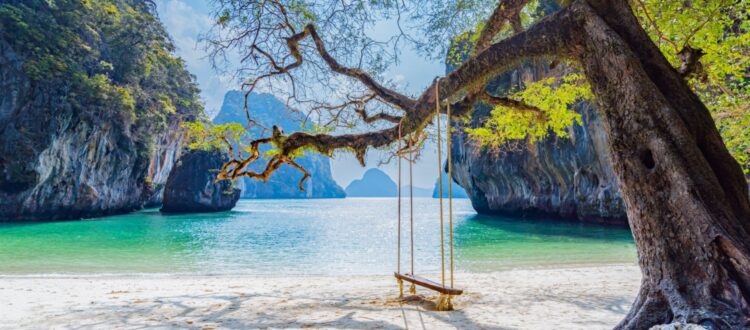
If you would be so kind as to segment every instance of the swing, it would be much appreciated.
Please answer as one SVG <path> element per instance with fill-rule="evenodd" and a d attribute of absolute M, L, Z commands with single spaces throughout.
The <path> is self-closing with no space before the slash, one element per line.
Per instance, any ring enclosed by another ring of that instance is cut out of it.
<path fill-rule="evenodd" d="M 440 293 L 436 306 L 437 311 L 449 311 L 454 309 L 451 300 L 453 296 L 461 295 L 464 291 L 454 287 L 452 205 L 452 184 L 448 186 L 449 202 L 449 216 L 450 276 L 450 285 L 446 285 L 445 280 L 444 222 L 443 211 L 443 187 L 442 183 L 440 125 L 439 117 L 440 113 L 439 90 L 436 90 L 436 100 L 437 132 L 438 137 L 437 142 L 438 155 L 440 215 L 441 267 L 442 275 L 440 283 L 416 275 L 414 271 L 414 237 L 413 214 L 413 198 L 412 165 L 414 161 L 413 139 L 409 138 L 408 153 L 409 170 L 410 226 L 410 259 L 411 269 L 410 273 L 401 273 L 401 170 L 401 161 L 403 157 L 401 151 L 401 123 L 399 123 L 398 166 L 398 220 L 397 259 L 397 270 L 394 274 L 399 285 L 400 293 L 399 297 L 403 298 L 403 281 L 411 283 L 409 294 L 416 294 L 416 285 Z M 448 176 L 452 176 L 451 153 L 451 135 L 450 128 L 451 112 L 450 105 L 448 102 L 447 109 L 448 126 L 446 130 L 447 135 L 448 161 Z"/>

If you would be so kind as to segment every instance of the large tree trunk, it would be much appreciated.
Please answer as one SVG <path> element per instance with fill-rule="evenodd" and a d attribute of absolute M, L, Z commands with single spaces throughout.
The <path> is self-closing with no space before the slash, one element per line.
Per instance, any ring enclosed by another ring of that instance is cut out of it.
<path fill-rule="evenodd" d="M 608 133 L 614 168 L 628 212 L 628 216 L 638 250 L 643 277 L 641 289 L 627 317 L 618 325 L 618 329 L 647 329 L 654 325 L 674 322 L 699 324 L 711 329 L 735 329 L 749 327 L 750 275 L 750 203 L 740 167 L 728 153 L 706 108 L 648 38 L 624 0 L 591 0 L 574 2 L 569 9 L 572 17 L 571 34 L 572 51 L 570 55 L 580 61 L 589 79 Z"/>

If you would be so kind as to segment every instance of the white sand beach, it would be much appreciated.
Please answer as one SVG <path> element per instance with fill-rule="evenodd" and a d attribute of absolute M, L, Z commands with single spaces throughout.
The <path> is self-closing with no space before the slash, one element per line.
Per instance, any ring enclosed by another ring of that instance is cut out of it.
<path fill-rule="evenodd" d="M 521 269 L 489 273 L 457 273 L 457 285 L 465 289 L 466 294 L 454 300 L 456 310 L 451 312 L 431 312 L 429 303 L 399 303 L 396 299 L 399 290 L 392 276 L 199 276 L 136 275 L 130 276 L 0 276 L 0 329 L 313 329 L 611 329 L 627 312 L 639 286 L 640 272 L 636 265 L 604 266 L 552 269 Z M 420 294 L 431 295 L 428 290 L 419 290 Z"/>

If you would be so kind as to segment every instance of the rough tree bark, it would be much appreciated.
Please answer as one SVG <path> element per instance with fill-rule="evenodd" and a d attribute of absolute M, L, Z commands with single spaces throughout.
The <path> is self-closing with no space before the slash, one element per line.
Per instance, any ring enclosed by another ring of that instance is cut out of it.
<path fill-rule="evenodd" d="M 618 325 L 618 329 L 646 329 L 654 325 L 673 322 L 698 324 L 715 329 L 735 329 L 748 327 L 750 288 L 750 226 L 750 204 L 741 170 L 724 146 L 707 109 L 651 42 L 624 1 L 605 1 L 576 2 L 570 7 L 573 17 L 573 30 L 583 32 L 572 35 L 572 56 L 580 61 L 589 80 L 605 122 L 613 157 L 614 167 L 627 208 L 629 221 L 637 245 L 643 277 L 640 292 L 627 317 Z"/>
<path fill-rule="evenodd" d="M 421 131 L 429 122 L 434 113 L 436 90 L 440 91 L 439 99 L 459 103 L 458 110 L 467 111 L 475 101 L 486 100 L 481 91 L 486 80 L 528 58 L 560 56 L 580 62 L 592 88 L 608 134 L 614 168 L 627 209 L 630 224 L 637 247 L 643 277 L 640 291 L 627 317 L 618 325 L 617 329 L 647 329 L 655 325 L 670 323 L 695 323 L 710 329 L 737 329 L 750 327 L 750 201 L 741 168 L 726 149 L 707 109 L 691 90 L 678 71 L 671 67 L 640 25 L 626 0 L 573 0 L 567 7 L 514 36 L 484 47 L 451 74 L 435 82 L 418 99 L 413 100 L 375 83 L 364 72 L 343 67 L 328 54 L 314 27 L 309 26 L 295 38 L 312 37 L 320 55 L 334 71 L 361 81 L 381 99 L 404 112 L 403 118 L 392 117 L 390 123 L 398 119 L 404 136 Z M 352 148 L 362 160 L 367 148 L 387 145 L 399 138 L 399 127 L 395 126 L 374 132 L 334 136 L 322 134 L 295 133 L 286 137 L 280 133 L 256 143 L 274 142 L 280 149 L 280 156 L 289 155 L 299 148 L 310 146 L 326 154 L 337 148 Z M 241 172 L 249 160 L 226 167 L 220 176 L 229 177 L 240 175 L 256 176 L 269 175 L 272 169 L 261 174 Z M 500 8 L 491 16 L 497 20 L 509 20 L 516 16 Z M 520 9 L 526 1 L 514 0 L 505 8 Z M 495 33 L 483 33 L 483 43 L 489 43 Z M 300 64 L 303 56 L 291 49 Z M 498 28 L 502 23 L 487 25 Z M 268 165 L 280 166 L 279 161 Z"/>
<path fill-rule="evenodd" d="M 750 202 L 746 184 L 740 167 L 726 149 L 707 109 L 678 72 L 668 62 L 651 41 L 624 0 L 573 1 L 570 6 L 538 24 L 555 26 L 561 34 L 545 34 L 545 37 L 563 38 L 549 43 L 560 45 L 556 55 L 566 56 L 581 63 L 594 93 L 609 139 L 614 168 L 628 212 L 628 217 L 637 247 L 643 277 L 640 291 L 628 315 L 616 329 L 647 329 L 655 325 L 670 323 L 688 323 L 699 324 L 709 329 L 740 329 L 750 327 Z M 483 63 L 472 63 L 462 69 L 469 75 L 477 70 L 469 68 Z M 490 54 L 505 45 L 501 43 L 488 48 Z"/>

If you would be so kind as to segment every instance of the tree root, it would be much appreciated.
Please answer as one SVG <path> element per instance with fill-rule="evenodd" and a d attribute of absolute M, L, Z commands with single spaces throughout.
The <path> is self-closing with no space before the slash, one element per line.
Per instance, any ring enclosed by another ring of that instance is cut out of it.
<path fill-rule="evenodd" d="M 670 322 L 672 318 L 672 314 L 665 298 L 661 294 L 657 293 L 650 289 L 650 285 L 644 280 L 641 285 L 641 289 L 626 318 L 619 323 L 614 330 L 649 329 L 652 325 L 664 324 Z"/>
<path fill-rule="evenodd" d="M 666 330 L 696 330 L 700 329 L 719 330 L 750 329 L 746 316 L 736 314 L 738 309 L 729 302 L 719 301 L 715 298 L 699 298 L 682 296 L 673 298 L 670 303 L 663 291 L 656 289 L 650 284 L 644 281 L 637 297 L 628 315 L 614 329 L 619 330 L 643 330 L 647 329 Z M 692 305 L 701 307 L 694 309 L 687 306 Z"/>

